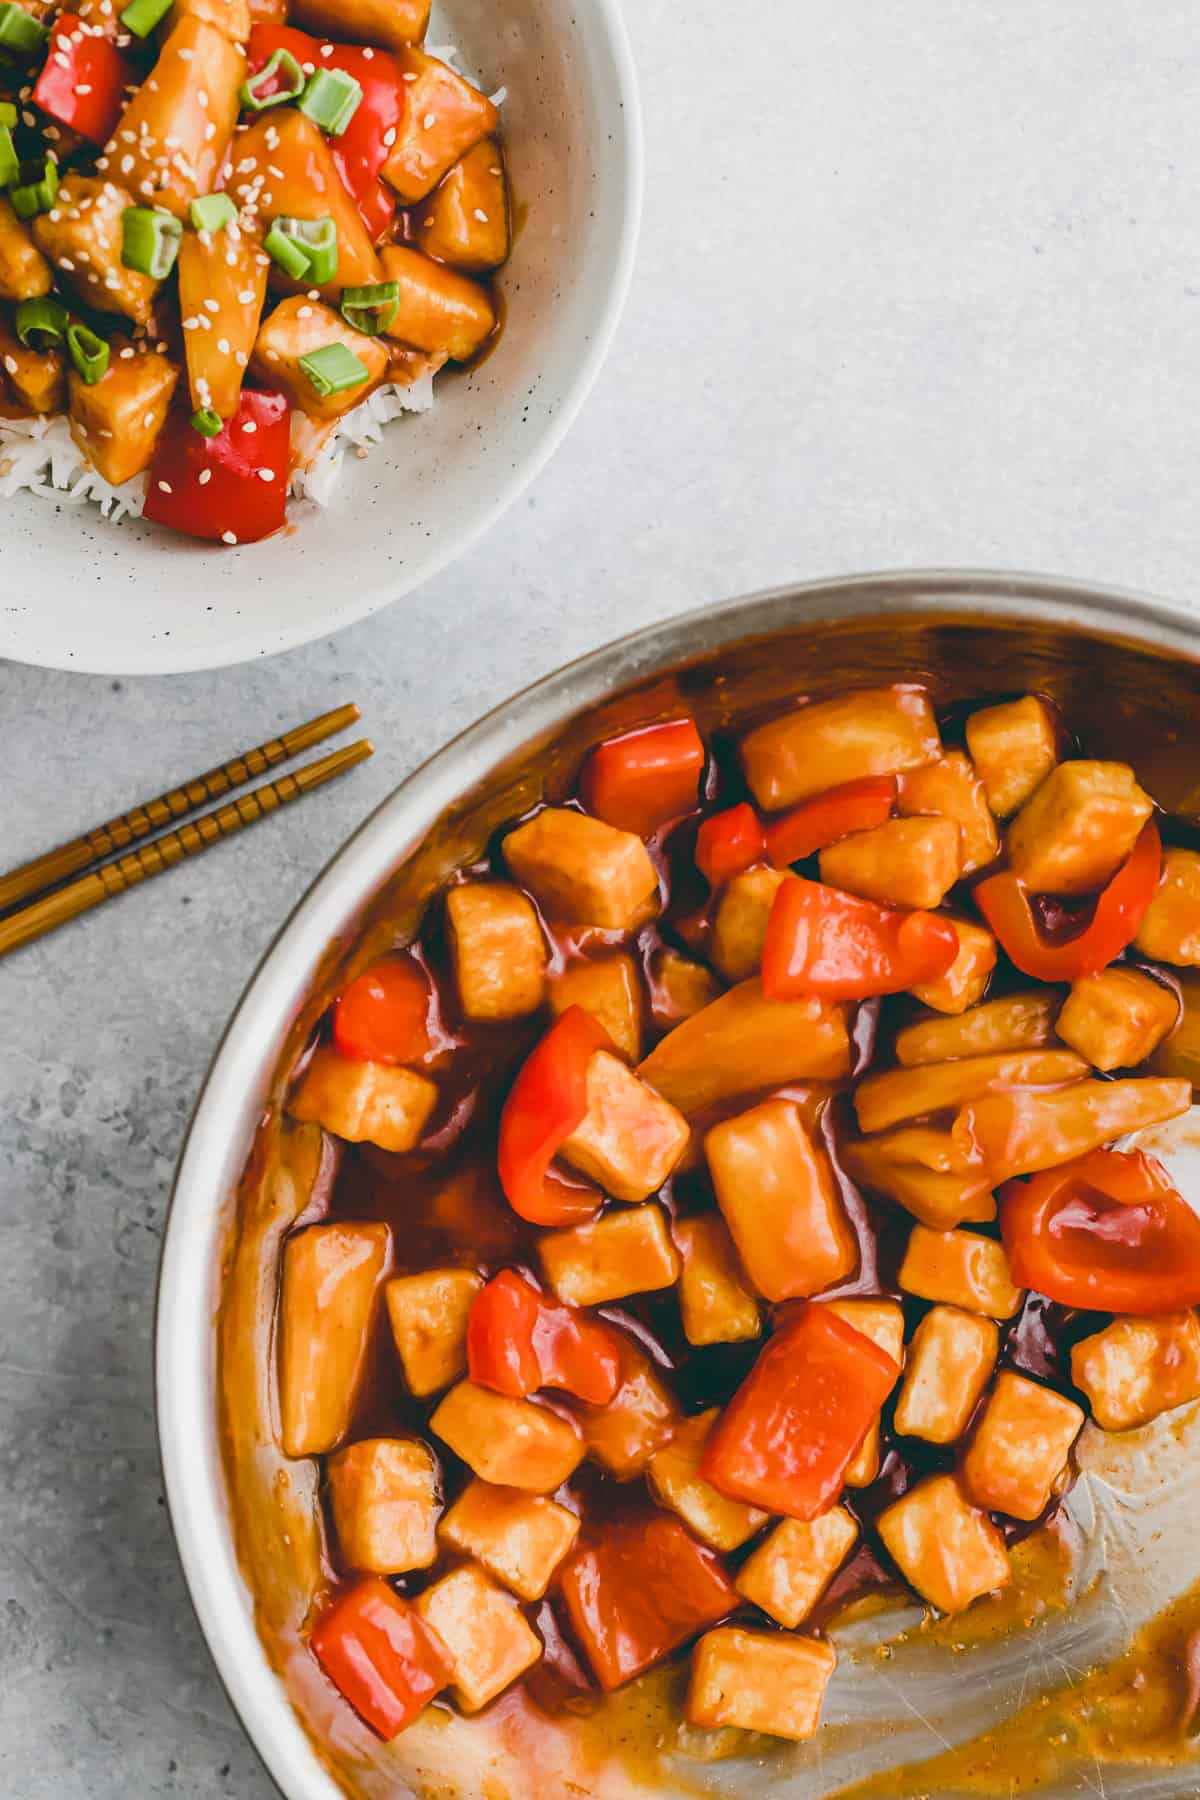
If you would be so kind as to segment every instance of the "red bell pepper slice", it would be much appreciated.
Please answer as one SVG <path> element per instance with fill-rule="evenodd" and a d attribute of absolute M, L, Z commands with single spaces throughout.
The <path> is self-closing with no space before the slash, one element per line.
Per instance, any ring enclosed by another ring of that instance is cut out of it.
<path fill-rule="evenodd" d="M 705 765 L 705 749 L 694 721 L 689 718 L 649 726 L 599 744 L 589 755 L 581 775 L 580 794 L 587 811 L 611 824 L 647 838 L 664 824 L 694 810 L 698 806 L 699 784 Z"/>
<path fill-rule="evenodd" d="M 1001 1231 L 1015 1281 L 1067 1306 L 1090 1310 L 1145 1315 L 1179 1310 L 1200 1302 L 1200 1219 L 1176 1190 L 1161 1162 L 1146 1153 L 1099 1150 L 1052 1170 L 1004 1185 L 999 1194 Z"/>
<path fill-rule="evenodd" d="M 173 411 L 162 430 L 148 476 L 144 516 L 195 538 L 242 544 L 258 541 L 281 528 L 285 521 L 290 462 L 289 408 L 286 399 L 279 393 L 242 389 L 237 414 L 212 438 L 195 431 L 185 411 Z"/>
<path fill-rule="evenodd" d="M 358 1714 L 386 1741 L 407 1727 L 449 1681 L 452 1673 L 445 1647 L 410 1605 L 379 1576 L 365 1578 L 339 1595 L 319 1619 L 311 1634 L 310 1646 L 322 1669 Z"/>
<path fill-rule="evenodd" d="M 41 110 L 95 145 L 105 145 L 112 136 L 126 102 L 126 88 L 139 79 L 134 67 L 105 34 L 84 23 L 75 13 L 61 13 L 52 27 L 47 58 L 33 91 L 32 100 Z"/>
<path fill-rule="evenodd" d="M 341 1054 L 354 1060 L 391 1064 L 414 1062 L 424 1056 L 430 1048 L 429 1018 L 432 994 L 428 975 L 410 955 L 402 954 L 375 965 L 352 982 L 335 1003 L 333 1018 L 334 1043 Z"/>
<path fill-rule="evenodd" d="M 801 877 L 793 877 L 779 886 L 768 922 L 762 965 L 762 986 L 765 997 L 778 1001 L 816 995 L 832 999 L 860 999 L 899 992 L 942 976 L 958 955 L 959 941 L 953 922 L 939 914 L 888 908 Z"/>
<path fill-rule="evenodd" d="M 711 816 L 699 826 L 695 849 L 695 862 L 700 872 L 714 890 L 763 859 L 766 853 L 763 825 L 753 807 L 745 802 Z"/>
<path fill-rule="evenodd" d="M 845 836 L 880 825 L 890 816 L 898 789 L 897 779 L 892 775 L 865 778 L 841 785 L 815 797 L 769 822 L 764 831 L 767 856 L 774 866 L 781 869 L 801 861 Z"/>
<path fill-rule="evenodd" d="M 593 1188 L 571 1184 L 551 1172 L 550 1166 L 560 1147 L 578 1127 L 587 1112 L 587 1069 L 595 1050 L 613 1048 L 611 1038 L 599 1022 L 577 1004 L 567 1009 L 526 1060 L 509 1094 L 501 1116 L 498 1151 L 498 1174 L 508 1202 L 519 1216 L 538 1226 L 560 1226 L 588 1221 L 598 1213 L 601 1201 Z"/>
<path fill-rule="evenodd" d="M 516 1271 L 504 1270 L 490 1281 L 471 1304 L 467 1337 L 470 1380 L 514 1397 L 524 1397 L 545 1386 L 563 1389 L 592 1405 L 608 1405 L 614 1397 L 620 1382 L 618 1342 L 613 1331 L 568 1306 L 551 1301 Z"/>
<path fill-rule="evenodd" d="M 1100 894 L 1089 924 L 1076 936 L 1061 944 L 1048 943 L 1040 931 L 1027 890 L 1011 870 L 985 879 L 973 889 L 977 905 L 1008 957 L 1021 972 L 1047 982 L 1069 982 L 1105 969 L 1132 941 L 1156 892 L 1161 870 L 1161 840 L 1153 819 L 1145 825 L 1129 857 Z"/>
<path fill-rule="evenodd" d="M 827 1509 L 842 1489 L 845 1473 L 901 1372 L 893 1358 L 824 1305 L 808 1303 L 771 1338 L 711 1432 L 700 1463 L 700 1474 L 724 1495 L 774 1513 L 808 1521 Z"/>

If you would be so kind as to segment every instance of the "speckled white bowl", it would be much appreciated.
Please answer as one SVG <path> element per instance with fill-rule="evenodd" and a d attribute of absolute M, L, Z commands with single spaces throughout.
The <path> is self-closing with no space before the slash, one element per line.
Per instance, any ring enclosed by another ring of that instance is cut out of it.
<path fill-rule="evenodd" d="M 497 350 L 476 369 L 441 376 L 434 411 L 396 422 L 366 462 L 349 459 L 331 508 L 293 505 L 295 529 L 265 544 L 230 550 L 197 544 L 131 520 L 112 528 L 91 504 L 55 504 L 26 494 L 5 503 L 0 564 L 0 658 L 89 672 L 167 673 L 226 665 L 286 650 L 340 629 L 395 601 L 454 559 L 507 509 L 561 441 L 600 369 L 627 293 L 641 216 L 642 148 L 635 74 L 617 0 L 445 0 L 435 7 L 429 42 L 457 44 L 464 63 L 488 89 L 508 88 L 502 118 L 514 192 L 526 215 L 503 279 L 508 324 Z"/>

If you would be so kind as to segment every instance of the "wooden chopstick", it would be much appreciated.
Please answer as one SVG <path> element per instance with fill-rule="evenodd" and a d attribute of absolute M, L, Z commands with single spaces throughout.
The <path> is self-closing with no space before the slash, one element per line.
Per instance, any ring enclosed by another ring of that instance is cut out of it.
<path fill-rule="evenodd" d="M 0 913 L 49 888 L 187 814 L 357 722 L 361 715 L 357 706 L 348 703 L 252 749 L 244 751 L 223 764 L 34 859 L 0 877 Z"/>
<path fill-rule="evenodd" d="M 0 921 L 0 957 L 48 933 L 69 920 L 219 842 L 344 773 L 373 754 L 373 744 L 364 739 L 249 792 L 61 888 Z"/>

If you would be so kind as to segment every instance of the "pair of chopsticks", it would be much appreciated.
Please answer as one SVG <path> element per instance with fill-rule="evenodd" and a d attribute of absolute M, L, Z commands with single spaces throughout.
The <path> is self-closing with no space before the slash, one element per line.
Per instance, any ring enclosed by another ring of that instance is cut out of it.
<path fill-rule="evenodd" d="M 345 773 L 373 754 L 373 745 L 365 738 L 270 782 L 160 836 L 153 833 L 350 726 L 360 718 L 358 706 L 349 703 L 230 759 L 225 763 L 32 860 L 0 878 L 0 956 L 41 937 L 67 921 L 221 841 Z M 114 854 L 147 837 L 152 840 L 122 856 Z"/>

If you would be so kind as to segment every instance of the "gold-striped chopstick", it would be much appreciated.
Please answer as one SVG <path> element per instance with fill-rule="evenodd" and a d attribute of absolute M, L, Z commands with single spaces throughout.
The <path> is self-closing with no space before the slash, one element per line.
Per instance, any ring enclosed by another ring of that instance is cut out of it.
<path fill-rule="evenodd" d="M 349 704 L 326 713 L 252 749 L 244 751 L 223 764 L 133 808 L 89 832 L 38 857 L 0 877 L 0 913 L 78 873 L 96 861 L 101 860 L 181 818 L 203 804 L 216 799 L 358 721 L 360 714 L 357 705 Z"/>
<path fill-rule="evenodd" d="M 38 900 L 0 922 L 0 957 L 48 933 L 69 920 L 191 857 L 343 774 L 373 754 L 373 744 L 362 739 L 292 773 L 288 773 L 168 833 Z"/>

